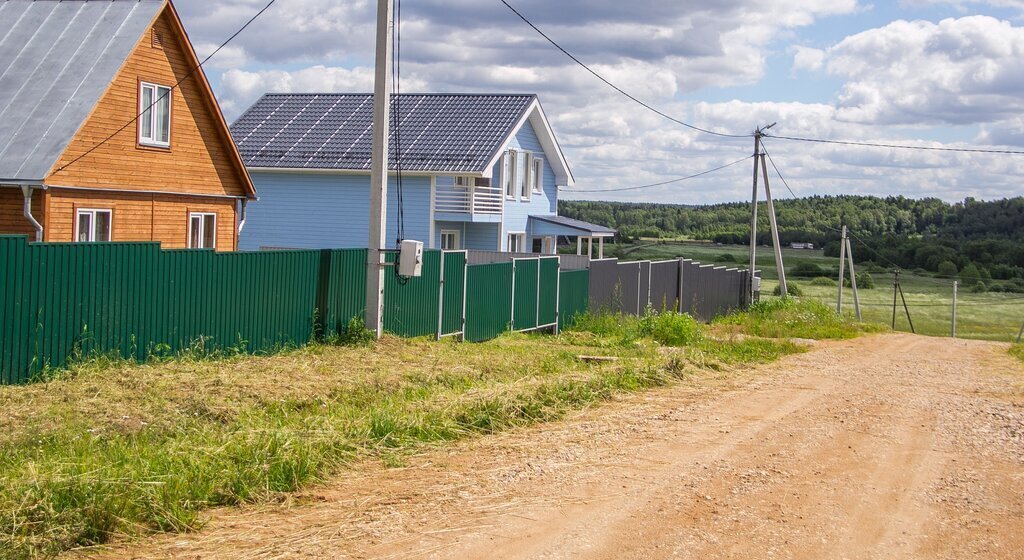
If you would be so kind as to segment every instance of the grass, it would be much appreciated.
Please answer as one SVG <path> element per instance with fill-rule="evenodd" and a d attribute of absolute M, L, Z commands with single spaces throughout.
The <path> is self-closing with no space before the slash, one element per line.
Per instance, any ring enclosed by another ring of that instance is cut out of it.
<path fill-rule="evenodd" d="M 787 299 L 768 299 L 757 303 L 747 312 L 737 313 L 718 319 L 716 323 L 725 327 L 737 328 L 744 333 L 761 337 L 778 338 L 834 339 L 848 339 L 867 332 L 882 332 L 884 328 L 875 324 L 854 322 L 837 314 L 830 308 L 818 301 L 811 299 L 789 298 Z"/>
<path fill-rule="evenodd" d="M 1021 315 L 1024 311 L 1024 299 L 1021 294 L 1001 293 L 972 293 L 961 286 L 958 296 L 957 337 L 1002 341 L 1013 341 L 1020 327 Z M 952 314 L 952 281 L 904 271 L 900 278 L 916 332 L 932 336 L 950 336 Z M 633 260 L 660 260 L 684 257 L 707 263 L 735 267 L 745 267 L 749 259 L 749 248 L 745 246 L 690 242 L 671 242 L 661 243 L 641 242 L 634 245 L 606 247 L 606 253 L 611 250 L 618 254 L 629 251 L 623 258 Z M 891 272 L 875 270 L 871 273 L 877 285 L 874 289 L 860 289 L 863 319 L 867 322 L 891 325 L 893 294 Z M 838 269 L 839 258 L 825 257 L 821 250 L 802 250 L 783 248 L 782 253 L 788 270 L 802 263 L 813 264 L 828 270 Z M 815 299 L 834 309 L 839 285 L 814 279 L 793 278 L 800 287 L 805 299 Z M 762 273 L 762 299 L 769 300 L 777 284 L 777 275 L 772 248 L 758 247 L 756 262 Z M 910 332 L 910 327 L 900 303 L 895 330 Z M 853 296 L 851 288 L 844 288 L 844 313 L 853 315 Z M 864 253 L 864 249 L 854 246 L 856 260 L 866 260 L 872 255 Z M 730 260 L 722 260 L 727 254 Z M 865 267 L 857 267 L 859 273 Z"/>
<path fill-rule="evenodd" d="M 373 344 L 359 339 L 347 346 L 315 345 L 267 357 L 197 358 L 140 365 L 101 359 L 81 361 L 56 378 L 28 386 L 0 387 L 0 408 L 4 409 L 5 427 L 0 436 L 0 559 L 48 557 L 69 549 L 108 542 L 117 536 L 195 530 L 203 525 L 202 511 L 211 507 L 273 500 L 336 474 L 355 460 L 377 459 L 387 462 L 422 447 L 560 417 L 567 412 L 624 393 L 669 384 L 692 374 L 773 360 L 801 349 L 787 341 L 731 336 L 745 330 L 755 334 L 756 323 L 733 322 L 725 336 L 683 314 L 638 317 L 585 316 L 574 329 L 557 336 L 507 335 L 481 345 L 387 338 Z M 579 360 L 580 355 L 613 356 L 614 362 L 593 364 Z"/>
<path fill-rule="evenodd" d="M 1013 356 L 1024 362 L 1024 344 L 1018 343 L 1011 346 L 1009 353 Z"/>

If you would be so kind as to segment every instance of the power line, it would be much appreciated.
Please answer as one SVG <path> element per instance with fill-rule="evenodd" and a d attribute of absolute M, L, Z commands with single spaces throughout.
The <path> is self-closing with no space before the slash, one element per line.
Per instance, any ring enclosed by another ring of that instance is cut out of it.
<path fill-rule="evenodd" d="M 592 69 L 586 64 L 556 42 L 505 0 L 500 0 L 505 6 L 556 48 L 594 76 L 619 93 L 652 112 L 664 118 L 688 128 L 711 135 L 730 138 L 749 138 L 753 134 L 732 134 L 717 132 L 690 124 L 669 115 L 628 93 Z"/>
<path fill-rule="evenodd" d="M 975 148 L 962 148 L 940 147 L 907 145 L 878 142 L 836 140 L 778 135 L 764 135 L 767 137 L 784 140 L 826 144 L 869 147 L 947 152 L 976 153 L 981 153 L 1011 155 L 1024 155 L 1024 151 Z"/>
<path fill-rule="evenodd" d="M 767 149 L 763 140 L 760 144 L 761 148 L 779 177 L 782 181 L 784 185 L 794 198 L 799 198 L 795 193 L 779 170 Z"/>
<path fill-rule="evenodd" d="M 615 192 L 644 189 L 659 186 L 676 183 L 709 174 L 740 163 L 752 158 L 752 154 L 732 162 L 710 169 L 694 174 L 666 181 L 638 186 L 607 189 L 560 189 L 564 192 L 571 193 L 596 193 Z"/>
<path fill-rule="evenodd" d="M 128 127 L 137 121 L 141 116 L 161 102 L 186 80 L 188 79 L 207 62 L 242 32 L 274 4 L 276 0 L 269 0 L 269 2 L 234 33 L 223 42 L 203 60 L 172 86 L 162 95 L 157 98 L 146 108 L 111 134 L 81 154 L 57 169 L 56 172 L 61 172 L 85 157 L 108 142 Z"/>

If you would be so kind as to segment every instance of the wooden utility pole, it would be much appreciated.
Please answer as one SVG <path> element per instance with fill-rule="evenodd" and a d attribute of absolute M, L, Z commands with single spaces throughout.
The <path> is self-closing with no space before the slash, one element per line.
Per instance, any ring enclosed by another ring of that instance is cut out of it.
<path fill-rule="evenodd" d="M 388 176 L 388 144 L 391 78 L 392 29 L 392 0 L 377 0 L 377 20 L 371 167 L 369 228 L 366 295 L 365 326 L 376 333 L 377 339 L 382 335 L 383 325 L 384 252 L 386 235 L 386 219 Z"/>
<path fill-rule="evenodd" d="M 958 281 L 954 280 L 953 285 L 952 313 L 951 318 L 951 337 L 956 339 L 956 329 L 957 307 Z"/>

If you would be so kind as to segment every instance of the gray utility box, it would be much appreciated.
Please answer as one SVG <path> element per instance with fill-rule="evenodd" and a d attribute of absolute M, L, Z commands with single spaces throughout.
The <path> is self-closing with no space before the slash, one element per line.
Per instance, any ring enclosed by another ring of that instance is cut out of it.
<path fill-rule="evenodd" d="M 419 277 L 422 273 L 423 251 L 423 242 L 412 240 L 403 240 L 400 249 L 398 268 L 398 275 L 408 277 Z"/>

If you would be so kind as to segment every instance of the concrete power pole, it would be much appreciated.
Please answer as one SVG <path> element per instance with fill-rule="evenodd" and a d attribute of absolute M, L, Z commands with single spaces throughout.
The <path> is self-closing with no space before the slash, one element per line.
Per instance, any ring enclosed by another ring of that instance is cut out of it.
<path fill-rule="evenodd" d="M 788 298 L 788 291 L 782 254 L 776 217 L 773 200 L 771 193 L 766 164 L 766 157 L 761 154 L 761 166 L 764 183 L 768 211 L 773 242 L 774 253 L 780 290 L 780 294 L 783 299 Z"/>
<path fill-rule="evenodd" d="M 378 0 L 377 15 L 376 50 L 372 139 L 369 224 L 365 326 L 376 333 L 378 339 L 382 334 L 384 271 L 384 253 L 386 234 L 386 208 L 388 180 L 388 143 L 391 81 L 392 25 L 392 0 Z"/>
<path fill-rule="evenodd" d="M 753 301 L 753 276 L 755 268 L 756 258 L 758 202 L 758 173 L 762 175 L 765 184 L 766 198 L 770 221 L 776 260 L 781 295 L 784 299 L 788 294 L 780 247 L 775 213 L 769 185 L 765 159 L 761 149 L 761 139 L 766 131 L 778 123 L 773 123 L 763 128 L 757 128 L 754 134 L 754 152 L 752 204 L 751 232 L 749 254 L 749 263 L 751 274 L 751 301 Z"/>
<path fill-rule="evenodd" d="M 750 286 L 750 301 L 754 302 L 754 277 L 757 239 L 758 190 L 758 181 L 759 167 L 758 162 L 760 151 L 761 132 L 758 128 L 754 136 L 754 153 L 752 207 L 751 230 L 749 253 L 749 263 L 751 283 Z"/>
<path fill-rule="evenodd" d="M 836 311 L 838 315 L 842 313 L 843 296 L 845 276 L 846 246 L 847 230 L 847 226 L 843 224 L 840 245 L 840 259 L 839 268 L 838 289 L 837 304 Z"/>

